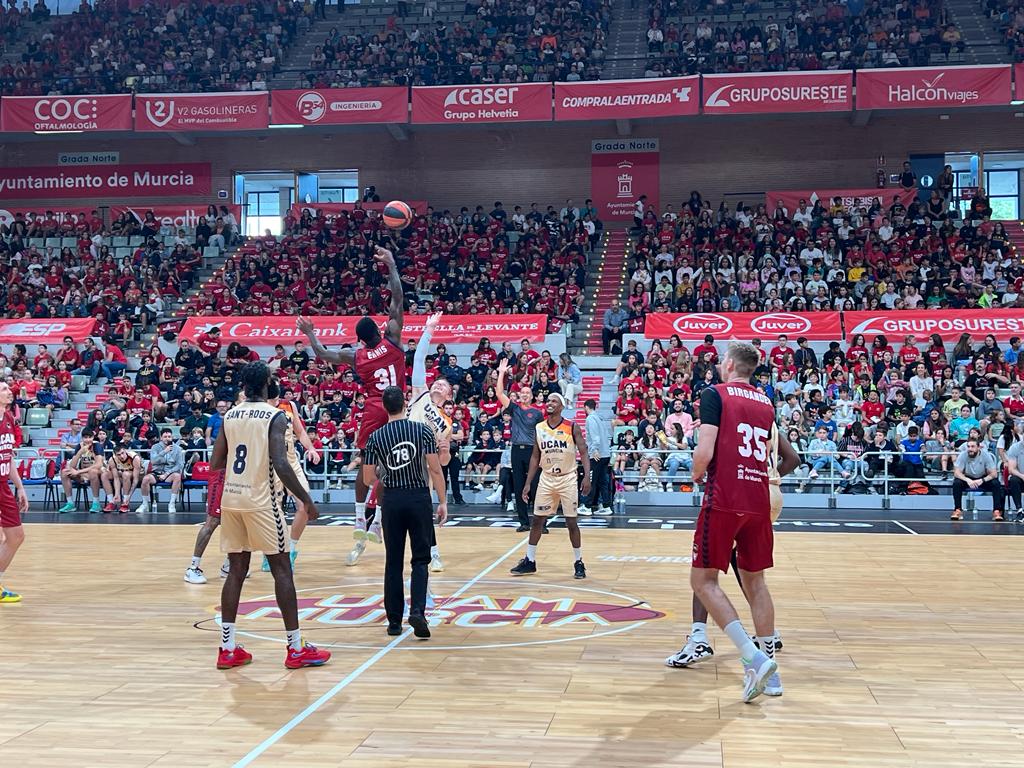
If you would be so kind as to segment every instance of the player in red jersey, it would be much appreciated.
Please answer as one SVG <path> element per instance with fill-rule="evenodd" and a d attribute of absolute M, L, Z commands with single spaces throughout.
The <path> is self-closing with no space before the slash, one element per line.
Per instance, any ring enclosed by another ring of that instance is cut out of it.
<path fill-rule="evenodd" d="M 21 444 L 21 431 L 10 409 L 14 396 L 8 384 L 0 382 L 0 604 L 20 602 L 21 596 L 3 587 L 3 578 L 17 551 L 24 541 L 24 533 L 20 515 L 28 511 L 28 500 L 14 458 L 14 449 Z M 17 497 L 12 491 L 8 481 L 13 484 Z"/>
<path fill-rule="evenodd" d="M 699 600 L 740 651 L 744 669 L 744 701 L 748 702 L 765 692 L 766 686 L 781 694 L 774 654 L 774 606 L 762 572 L 773 565 L 773 538 L 769 481 L 769 455 L 772 443 L 777 437 L 781 459 L 777 470 L 781 476 L 793 470 L 797 460 L 794 450 L 776 428 L 774 407 L 770 399 L 748 383 L 759 363 L 757 350 L 749 344 L 733 342 L 720 365 L 721 383 L 702 391 L 700 406 L 701 425 L 693 460 L 693 478 L 706 477 L 705 493 L 695 532 L 691 565 L 691 585 Z M 751 608 L 759 646 L 755 645 L 740 621 L 735 609 L 718 582 L 718 571 L 727 572 L 734 546 L 745 595 Z"/>
<path fill-rule="evenodd" d="M 297 326 L 308 338 L 311 346 L 317 357 L 333 364 L 353 365 L 366 391 L 365 409 L 356 436 L 356 447 L 363 451 L 372 432 L 388 422 L 388 416 L 381 399 L 385 388 L 394 385 L 405 391 L 406 387 L 405 354 L 401 347 L 404 298 L 403 287 L 393 255 L 386 249 L 376 245 L 375 258 L 388 268 L 387 287 L 391 294 L 388 320 L 383 337 L 375 321 L 368 317 L 361 318 L 356 325 L 356 335 L 362 346 L 357 349 L 328 350 L 316 337 L 312 321 L 304 317 L 297 318 Z M 370 489 L 366 486 L 361 470 L 356 476 L 356 524 L 354 536 L 358 544 L 367 538 L 375 543 L 381 543 L 379 519 L 367 527 L 367 499 Z"/>

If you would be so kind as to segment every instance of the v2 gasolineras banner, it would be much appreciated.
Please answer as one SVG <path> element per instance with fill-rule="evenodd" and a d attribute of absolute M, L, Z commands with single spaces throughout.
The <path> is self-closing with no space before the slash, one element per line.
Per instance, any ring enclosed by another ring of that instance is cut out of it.
<path fill-rule="evenodd" d="M 207 131 L 230 130 L 255 130 L 268 128 L 269 122 L 269 95 L 266 91 L 189 94 L 136 94 L 135 99 L 135 130 L 140 131 Z"/>
<path fill-rule="evenodd" d="M 651 313 L 646 316 L 644 333 L 646 338 L 666 340 L 676 334 L 684 341 L 701 341 L 709 334 L 715 337 L 716 341 L 726 341 L 732 338 L 748 341 L 754 338 L 773 339 L 783 333 L 792 338 L 803 336 L 813 341 L 839 340 L 843 337 L 840 312 L 793 313 L 785 312 L 759 313 L 739 312 L 734 313 L 687 313 L 683 314 Z"/>
<path fill-rule="evenodd" d="M 569 83 L 555 82 L 555 121 L 626 119 L 696 115 L 699 108 L 699 76 L 634 80 L 590 81 Z"/>
<path fill-rule="evenodd" d="M 857 109 L 949 108 L 1006 105 L 1011 101 L 1011 65 L 1006 65 L 969 66 L 858 70 L 856 79 L 857 89 Z"/>
<path fill-rule="evenodd" d="M 434 332 L 432 339 L 436 342 L 477 343 L 482 338 L 500 342 L 528 340 L 532 342 L 542 342 L 546 336 L 547 316 L 539 315 L 444 315 Z M 297 329 L 295 316 L 211 316 L 189 317 L 181 331 L 181 338 L 192 340 L 214 327 L 221 328 L 221 342 L 225 344 L 235 341 L 250 347 L 271 346 L 281 343 L 287 345 L 307 338 Z M 337 344 L 356 344 L 355 328 L 360 316 L 312 316 L 317 337 L 326 345 Z M 421 338 L 427 315 L 405 315 L 402 335 L 402 341 Z M 385 316 L 375 316 L 374 319 L 383 329 L 389 319 Z"/>
<path fill-rule="evenodd" d="M 132 130 L 132 94 L 116 94 L 112 95 L 27 96 L 4 96 L 0 103 L 0 130 L 5 132 L 128 131 Z"/>

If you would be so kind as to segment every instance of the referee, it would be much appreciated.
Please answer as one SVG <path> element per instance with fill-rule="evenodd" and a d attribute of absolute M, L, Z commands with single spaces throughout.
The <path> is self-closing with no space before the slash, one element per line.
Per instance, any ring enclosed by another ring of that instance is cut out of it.
<path fill-rule="evenodd" d="M 433 430 L 424 424 L 408 420 L 404 392 L 394 386 L 384 389 L 382 400 L 389 417 L 389 422 L 371 434 L 364 455 L 364 478 L 368 487 L 378 483 L 379 505 L 382 510 L 383 537 L 386 553 L 384 596 L 389 635 L 400 635 L 405 598 L 403 576 L 406 535 L 411 540 L 411 591 L 409 621 L 416 637 L 425 639 L 431 637 L 425 613 L 433 518 L 430 484 L 439 495 L 438 519 L 441 524 L 447 519 L 446 490 Z"/>

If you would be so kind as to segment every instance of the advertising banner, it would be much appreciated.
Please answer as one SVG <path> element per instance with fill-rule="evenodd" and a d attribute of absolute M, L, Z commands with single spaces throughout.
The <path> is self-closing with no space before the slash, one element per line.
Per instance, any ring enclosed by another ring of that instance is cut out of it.
<path fill-rule="evenodd" d="M 59 345 L 65 336 L 71 336 L 77 344 L 92 335 L 96 322 L 94 318 L 64 318 L 60 319 L 18 319 L 0 320 L 0 344 L 38 344 Z"/>
<path fill-rule="evenodd" d="M 800 200 L 805 200 L 809 211 L 813 207 L 816 201 L 821 200 L 824 206 L 836 197 L 840 197 L 844 206 L 848 208 L 870 207 L 876 197 L 887 210 L 895 194 L 905 206 L 909 206 L 917 197 L 918 192 L 916 188 L 906 190 L 902 188 L 880 188 L 834 189 L 824 188 L 820 189 L 784 190 L 774 190 L 766 192 L 766 206 L 770 213 L 780 204 L 788 209 L 790 216 L 799 208 Z"/>
<path fill-rule="evenodd" d="M 7 132 L 101 131 L 128 131 L 132 129 L 132 94 L 113 95 L 29 96 L 4 97 L 0 102 L 0 130 Z"/>
<path fill-rule="evenodd" d="M 131 206 L 113 205 L 109 207 L 111 220 L 127 212 L 131 213 L 140 223 L 145 219 L 147 212 L 152 211 L 157 220 L 163 225 L 171 226 L 177 229 L 182 228 L 193 229 L 198 223 L 200 217 L 207 216 L 207 206 L 213 204 L 220 208 L 221 202 L 184 203 L 165 205 L 147 205 Z M 234 215 L 236 222 L 241 222 L 241 206 L 229 203 L 226 207 Z M 216 219 L 211 221 L 208 216 L 208 223 L 212 226 Z"/>
<path fill-rule="evenodd" d="M 39 204 L 32 206 L 0 206 L 0 225 L 9 225 L 16 220 L 17 215 L 21 214 L 26 221 L 35 218 L 46 218 L 46 212 L 52 212 L 57 223 L 63 223 L 66 219 L 71 218 L 76 222 L 82 219 L 88 221 L 94 208 L 90 206 L 80 206 L 76 207 Z"/>
<path fill-rule="evenodd" d="M 853 73 L 849 71 L 763 73 L 703 76 L 703 113 L 708 114 L 740 114 L 848 111 L 853 107 Z"/>
<path fill-rule="evenodd" d="M 446 342 L 474 343 L 485 337 L 494 342 L 529 340 L 533 342 L 542 342 L 546 336 L 547 315 L 444 315 L 432 336 L 433 343 Z M 181 337 L 192 340 L 216 326 L 221 329 L 221 342 L 226 345 L 233 341 L 249 346 L 272 346 L 279 343 L 287 345 L 306 338 L 297 328 L 295 316 L 206 316 L 188 318 L 181 331 Z M 325 345 L 355 344 L 357 340 L 355 328 L 360 316 L 313 316 L 312 320 L 318 337 Z M 406 315 L 402 335 L 402 341 L 421 338 L 427 315 Z M 387 316 L 373 317 L 383 330 L 387 320 Z"/>
<path fill-rule="evenodd" d="M 185 94 L 137 94 L 135 98 L 135 130 L 140 131 L 207 131 L 230 130 L 255 130 L 268 128 L 269 122 L 269 98 L 267 92 L 228 92 L 224 93 Z"/>
<path fill-rule="evenodd" d="M 986 66 L 969 66 L 858 70 L 856 79 L 857 89 L 856 105 L 858 110 L 873 109 L 946 108 L 1006 105 L 1011 101 L 1011 65 Z"/>
<path fill-rule="evenodd" d="M 375 87 L 369 88 L 324 89 L 316 90 L 276 90 L 271 92 L 272 125 L 315 125 L 406 123 L 409 115 L 408 90 L 401 87 Z"/>
<path fill-rule="evenodd" d="M 737 313 L 689 313 L 685 314 L 653 313 L 647 315 L 644 333 L 646 338 L 666 340 L 676 334 L 684 341 L 704 340 L 705 335 L 710 334 L 718 341 L 724 341 L 734 337 L 747 342 L 753 338 L 772 339 L 783 333 L 794 339 L 803 336 L 812 341 L 840 340 L 842 336 L 841 316 L 839 312 L 791 313 L 786 312 L 760 313 L 741 312 Z"/>
<path fill-rule="evenodd" d="M 495 85 L 455 85 L 420 87 L 412 87 L 412 123 L 466 124 L 496 122 L 551 121 L 552 117 L 552 92 L 550 83 L 522 83 Z"/>
<path fill-rule="evenodd" d="M 207 163 L 141 163 L 125 165 L 10 167 L 0 168 L 0 199 L 53 199 L 145 196 L 150 197 L 209 196 L 211 187 L 211 165 Z"/>
<path fill-rule="evenodd" d="M 632 221 L 636 202 L 642 194 L 647 196 L 646 204 L 659 213 L 660 159 L 658 139 L 612 139 L 593 141 L 591 159 L 591 196 L 598 211 L 599 218 L 604 221 Z"/>
<path fill-rule="evenodd" d="M 993 334 L 999 342 L 1003 343 L 1013 336 L 1024 336 L 1024 310 L 1016 309 L 946 310 L 856 311 L 844 312 L 846 337 L 851 338 L 857 334 L 863 334 L 870 340 L 872 336 L 882 334 L 893 340 L 912 334 L 922 340 L 932 334 L 939 334 L 945 342 L 956 342 L 962 333 L 970 333 L 974 338 L 974 346 L 979 345 L 985 335 Z"/>
<path fill-rule="evenodd" d="M 684 116 L 697 114 L 699 107 L 699 76 L 673 78 L 555 83 L 555 121 L 629 119 Z"/>

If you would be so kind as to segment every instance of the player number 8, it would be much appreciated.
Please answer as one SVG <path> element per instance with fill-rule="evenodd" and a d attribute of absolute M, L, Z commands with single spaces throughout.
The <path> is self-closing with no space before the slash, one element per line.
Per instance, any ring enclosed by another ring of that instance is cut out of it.
<path fill-rule="evenodd" d="M 247 446 L 244 444 L 240 444 L 236 447 L 234 464 L 232 466 L 232 471 L 236 474 L 241 474 L 245 471 L 247 455 Z"/>
<path fill-rule="evenodd" d="M 736 428 L 743 441 L 738 450 L 739 455 L 745 458 L 753 457 L 758 461 L 765 461 L 767 457 L 767 439 L 770 434 L 767 430 L 744 423 L 739 423 Z"/>

